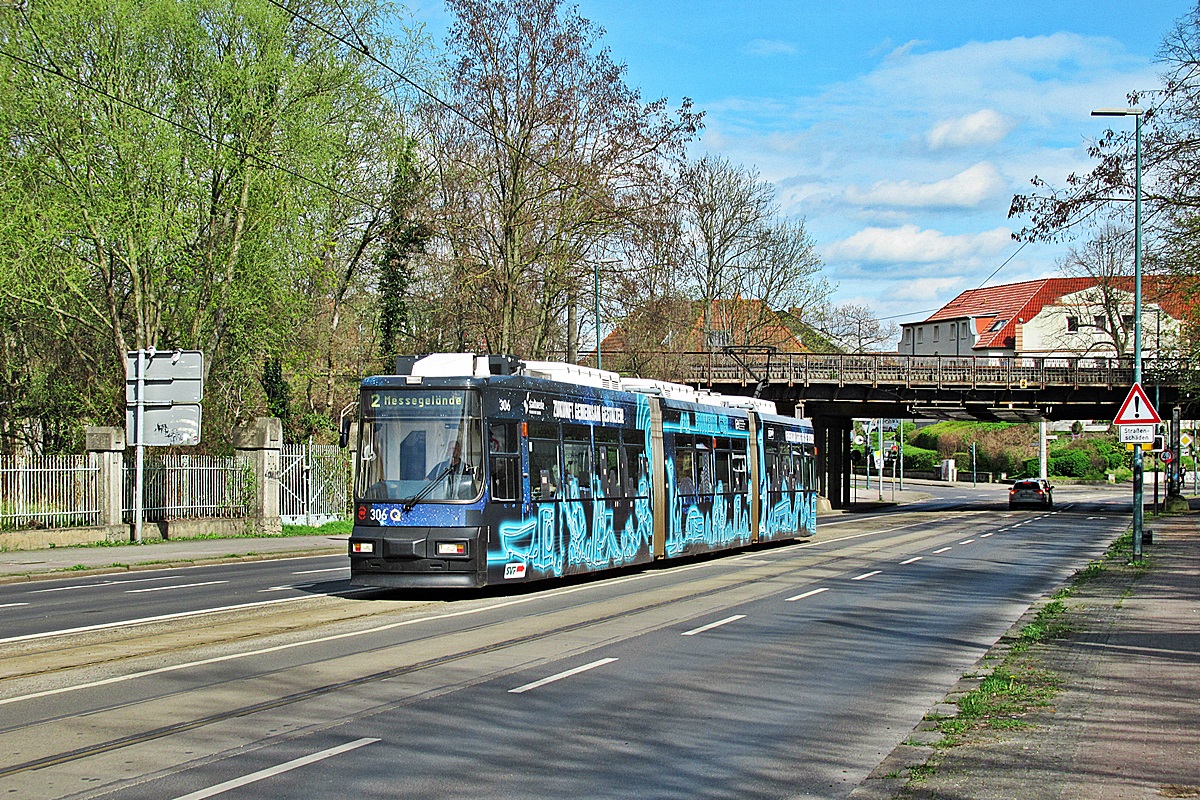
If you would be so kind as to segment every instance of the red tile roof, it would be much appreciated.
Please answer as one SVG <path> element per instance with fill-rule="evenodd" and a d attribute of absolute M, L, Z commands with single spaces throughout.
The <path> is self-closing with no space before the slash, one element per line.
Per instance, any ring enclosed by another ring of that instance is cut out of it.
<path fill-rule="evenodd" d="M 1096 282 L 1090 278 L 1050 278 L 965 291 L 925 320 L 926 322 L 975 317 L 978 337 L 973 349 L 1010 348 L 1015 347 L 1015 333 L 1018 322 L 1027 322 L 1047 304 L 1055 301 L 1065 294 L 1086 289 Z M 1005 323 L 995 330 L 991 330 L 1000 319 Z"/>

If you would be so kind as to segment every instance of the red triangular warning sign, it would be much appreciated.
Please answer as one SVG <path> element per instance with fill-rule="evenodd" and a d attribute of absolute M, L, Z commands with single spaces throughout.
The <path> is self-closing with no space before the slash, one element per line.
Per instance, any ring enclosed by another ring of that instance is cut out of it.
<path fill-rule="evenodd" d="M 1139 383 L 1135 382 L 1112 423 L 1117 425 L 1130 424 L 1150 424 L 1162 422 L 1160 418 L 1145 392 Z"/>

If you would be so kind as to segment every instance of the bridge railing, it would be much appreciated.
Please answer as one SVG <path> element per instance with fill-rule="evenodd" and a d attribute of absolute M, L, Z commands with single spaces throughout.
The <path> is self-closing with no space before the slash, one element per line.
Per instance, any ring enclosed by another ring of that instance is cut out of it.
<path fill-rule="evenodd" d="M 673 379 L 698 384 L 742 383 L 751 384 L 765 379 L 772 383 L 802 384 L 857 384 L 950 387 L 1035 387 L 1039 386 L 1118 387 L 1133 384 L 1133 358 L 1085 357 L 998 357 L 918 356 L 887 354 L 739 354 L 735 356 L 713 352 L 672 353 Z M 1197 368 L 1184 359 L 1160 358 L 1143 360 L 1143 382 L 1176 385 L 1197 377 Z M 605 353 L 605 360 L 620 369 L 621 352 Z"/>

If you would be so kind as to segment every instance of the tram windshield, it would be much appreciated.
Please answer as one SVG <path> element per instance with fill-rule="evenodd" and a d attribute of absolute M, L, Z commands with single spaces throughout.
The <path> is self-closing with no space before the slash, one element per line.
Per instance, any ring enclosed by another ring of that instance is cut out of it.
<path fill-rule="evenodd" d="M 482 491 L 482 424 L 478 395 L 471 390 L 415 389 L 365 390 L 362 397 L 362 415 L 358 454 L 359 466 L 356 493 L 360 498 L 404 503 L 474 501 Z"/>

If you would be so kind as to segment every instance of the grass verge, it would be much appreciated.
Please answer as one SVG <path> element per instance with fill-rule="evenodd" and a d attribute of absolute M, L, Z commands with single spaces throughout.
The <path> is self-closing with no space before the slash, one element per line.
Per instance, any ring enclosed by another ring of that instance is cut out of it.
<path fill-rule="evenodd" d="M 1005 732 L 1030 727 L 1029 717 L 1033 711 L 1048 707 L 1061 689 L 1062 682 L 1059 676 L 1044 666 L 1035 646 L 1069 635 L 1072 631 L 1069 599 L 1083 586 L 1114 569 L 1131 571 L 1134 582 L 1150 567 L 1146 561 L 1129 562 L 1133 534 L 1128 531 L 1113 541 L 1100 560 L 1091 562 L 1077 572 L 1068 584 L 1054 593 L 1010 642 L 1002 656 L 986 656 L 983 662 L 995 664 L 979 686 L 957 698 L 957 716 L 942 718 L 931 717 L 943 739 L 933 744 L 938 753 L 921 767 L 910 771 L 910 785 L 919 784 L 936 774 L 941 754 L 949 749 L 978 741 L 990 732 Z"/>

